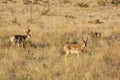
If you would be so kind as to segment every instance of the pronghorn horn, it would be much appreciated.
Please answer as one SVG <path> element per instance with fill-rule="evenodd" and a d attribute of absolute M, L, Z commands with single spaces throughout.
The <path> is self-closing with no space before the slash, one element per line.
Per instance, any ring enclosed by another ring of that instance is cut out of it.
<path fill-rule="evenodd" d="M 82 40 L 85 45 L 87 44 L 88 38 L 87 36 L 86 42 L 83 38 L 83 37 L 82 35 Z"/>

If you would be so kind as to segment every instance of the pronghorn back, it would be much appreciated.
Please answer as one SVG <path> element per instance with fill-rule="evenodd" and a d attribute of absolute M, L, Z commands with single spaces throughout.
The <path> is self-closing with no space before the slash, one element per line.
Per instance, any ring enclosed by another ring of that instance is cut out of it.
<path fill-rule="evenodd" d="M 25 35 L 15 35 L 11 37 L 10 38 L 10 39 L 13 43 L 13 41 L 17 43 L 22 42 L 26 39 L 27 36 Z"/>
<path fill-rule="evenodd" d="M 68 44 L 64 46 L 64 50 L 67 51 L 67 50 L 72 51 L 76 51 L 74 50 L 81 51 L 85 48 L 81 45 L 79 44 Z"/>
<path fill-rule="evenodd" d="M 82 45 L 78 44 L 68 44 L 64 47 L 70 50 L 73 48 L 74 49 L 81 49 L 81 47 L 78 47 Z"/>

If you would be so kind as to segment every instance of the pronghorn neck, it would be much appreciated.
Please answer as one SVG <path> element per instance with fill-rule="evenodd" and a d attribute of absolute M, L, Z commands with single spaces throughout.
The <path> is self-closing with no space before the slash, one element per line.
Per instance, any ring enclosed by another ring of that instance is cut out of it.
<path fill-rule="evenodd" d="M 31 36 L 32 35 L 28 34 L 24 36 L 26 36 L 26 38 L 31 38 Z"/>
<path fill-rule="evenodd" d="M 85 42 L 83 45 L 82 43 L 82 47 L 85 48 L 86 46 Z"/>

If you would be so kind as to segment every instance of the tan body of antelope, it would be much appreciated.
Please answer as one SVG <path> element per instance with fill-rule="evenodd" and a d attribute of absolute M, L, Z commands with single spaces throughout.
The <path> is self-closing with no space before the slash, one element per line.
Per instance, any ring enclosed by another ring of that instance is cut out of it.
<path fill-rule="evenodd" d="M 12 46 L 17 44 L 18 46 L 18 48 L 21 44 L 23 48 L 23 43 L 26 39 L 27 38 L 31 38 L 31 35 L 29 34 L 31 30 L 29 28 L 26 32 L 26 35 L 14 35 L 10 37 L 10 40 L 12 44 L 11 43 L 11 48 Z"/>
<path fill-rule="evenodd" d="M 88 38 L 87 39 L 85 42 L 82 37 L 83 44 L 66 44 L 64 47 L 64 51 L 66 52 L 65 59 L 70 53 L 73 54 L 77 54 L 77 58 L 79 58 L 80 53 L 82 53 L 86 46 Z"/>

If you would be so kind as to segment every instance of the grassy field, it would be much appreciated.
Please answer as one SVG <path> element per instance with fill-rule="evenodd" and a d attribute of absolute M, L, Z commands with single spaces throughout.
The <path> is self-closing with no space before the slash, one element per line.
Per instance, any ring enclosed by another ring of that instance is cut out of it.
<path fill-rule="evenodd" d="M 37 0 L 31 0 L 33 4 L 29 4 L 26 0 L 12 0 L 0 0 L 0 80 L 120 80 L 120 6 L 119 2 L 114 2 L 119 0 L 108 0 L 88 0 L 84 1 L 80 0 L 41 0 L 37 2 Z M 76 54 L 70 54 L 65 60 L 65 53 L 63 48 L 65 44 L 77 42 L 78 44 L 82 44 L 82 35 L 84 38 L 88 37 L 88 41 L 87 46 L 83 52 L 78 60 Z M 15 34 L 25 34 L 26 29 L 30 27 L 32 37 L 24 42 L 25 48 L 19 47 L 21 48 L 15 47 L 10 47 L 11 43 L 9 37 Z M 96 36 L 95 32 L 100 34 L 100 36 Z"/>

